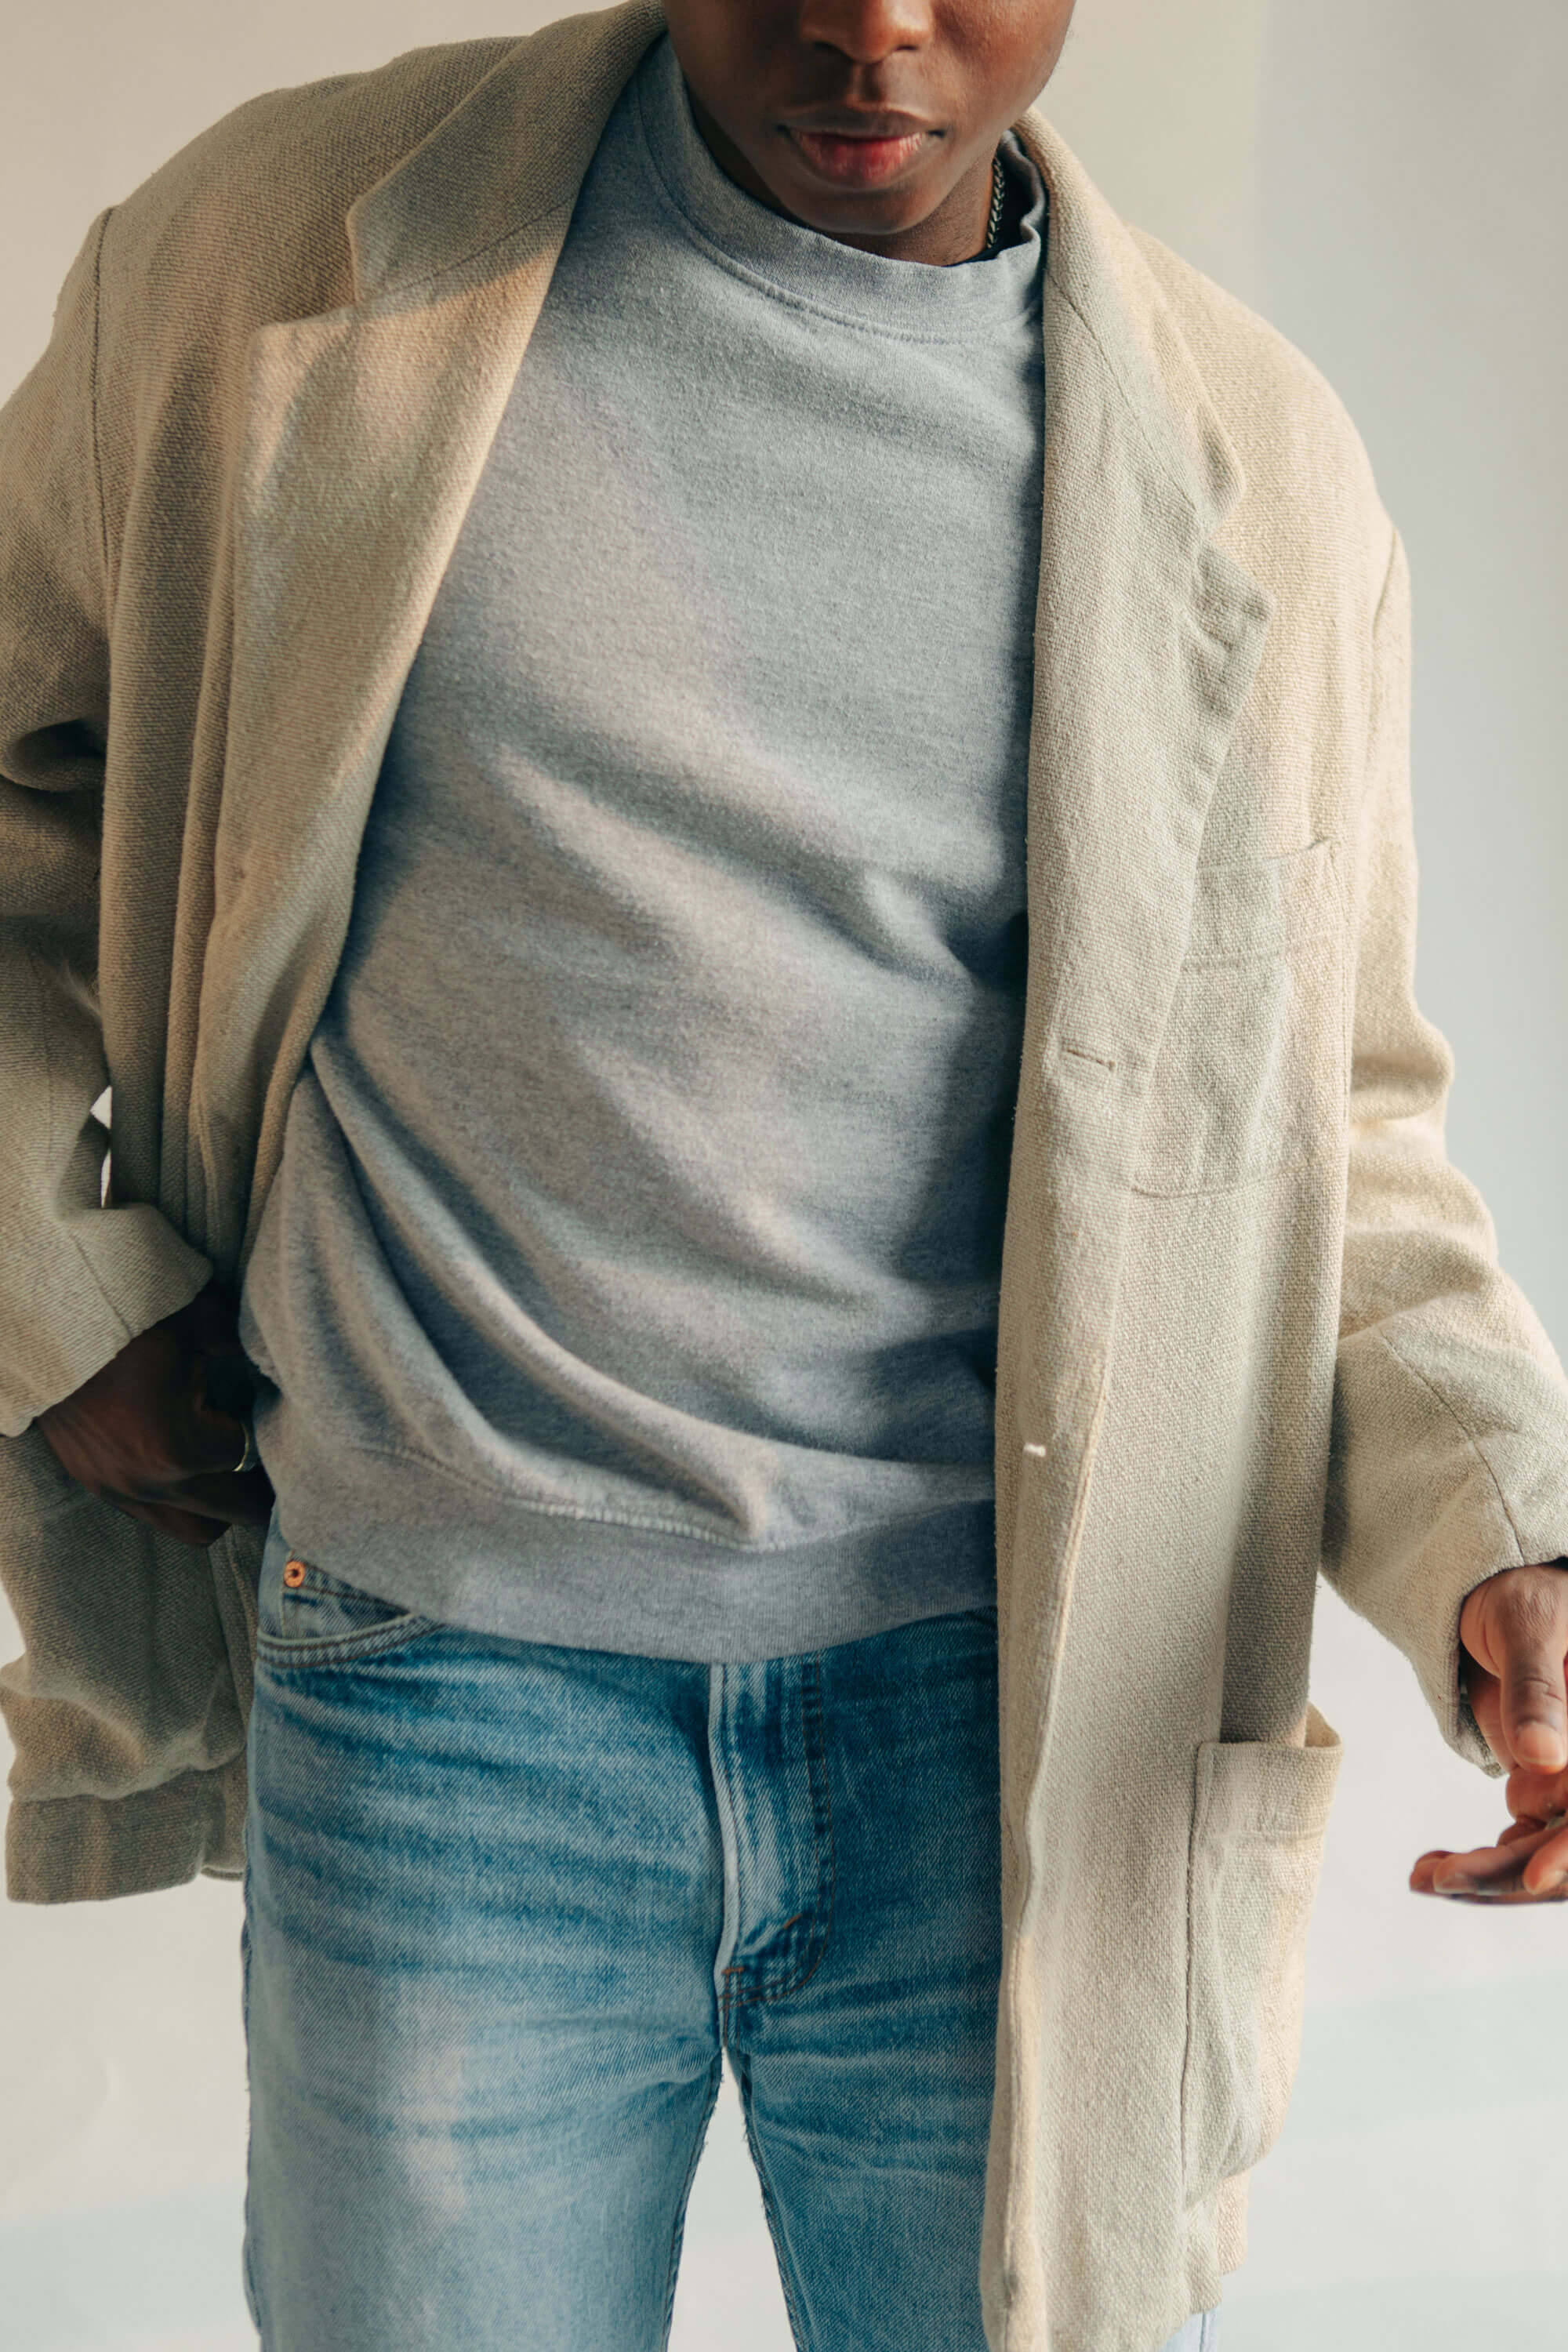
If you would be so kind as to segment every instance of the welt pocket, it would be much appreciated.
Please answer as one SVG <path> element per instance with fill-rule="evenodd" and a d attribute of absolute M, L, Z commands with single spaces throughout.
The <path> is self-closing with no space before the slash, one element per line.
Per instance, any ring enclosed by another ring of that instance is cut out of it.
<path fill-rule="evenodd" d="M 1131 1189 L 1155 1196 L 1216 1192 L 1280 1172 L 1338 1146 L 1347 1111 L 1348 1056 L 1343 898 L 1334 840 L 1324 837 L 1278 858 L 1216 863 L 1197 867 L 1187 944 L 1152 1073 Z"/>

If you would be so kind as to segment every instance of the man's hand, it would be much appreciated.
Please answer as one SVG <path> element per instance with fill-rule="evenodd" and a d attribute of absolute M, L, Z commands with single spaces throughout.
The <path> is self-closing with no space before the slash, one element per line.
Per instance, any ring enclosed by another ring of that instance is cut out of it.
<path fill-rule="evenodd" d="M 1464 1603 L 1458 1624 L 1468 1700 L 1478 1723 L 1499 1761 L 1510 1768 L 1504 1796 L 1514 1820 L 1494 1845 L 1462 1853 L 1435 1849 L 1417 1859 L 1409 1882 L 1413 1891 L 1479 1900 L 1511 1902 L 1568 1900 L 1568 1697 L 1565 1694 L 1565 1661 L 1568 1657 L 1568 1559 L 1500 1571 L 1473 1590 Z"/>
<path fill-rule="evenodd" d="M 274 1493 L 264 1467 L 236 1474 L 247 1432 L 240 1418 L 253 1384 L 237 1336 L 236 1307 L 213 1282 L 187 1306 L 140 1334 L 77 1391 L 37 1416 L 37 1423 L 65 1470 L 93 1495 L 192 1545 L 209 1547 L 231 1523 L 267 1527 Z M 214 1402 L 213 1391 L 225 1391 L 229 1410 Z"/>

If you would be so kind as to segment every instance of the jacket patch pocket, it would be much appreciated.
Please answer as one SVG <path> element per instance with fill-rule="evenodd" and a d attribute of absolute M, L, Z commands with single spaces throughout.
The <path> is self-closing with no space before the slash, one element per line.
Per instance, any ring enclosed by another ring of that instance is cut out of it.
<path fill-rule="evenodd" d="M 302 1666 L 383 1654 L 435 1628 L 436 1622 L 396 1602 L 371 1594 L 291 1554 L 275 1556 L 269 1544 L 258 1595 L 258 1656 L 274 1666 Z"/>
<path fill-rule="evenodd" d="M 1333 840 L 1322 838 L 1284 856 L 1199 866 L 1187 948 L 1153 1070 L 1131 1189 L 1158 1196 L 1221 1191 L 1297 1166 L 1340 1140 L 1348 1111 L 1344 915 Z"/>
<path fill-rule="evenodd" d="M 1304 1747 L 1279 1741 L 1204 1742 L 1197 1748 L 1188 1884 L 1188 2015 L 1181 2096 L 1182 2158 L 1186 2204 L 1202 2201 L 1224 2180 L 1252 2167 L 1272 2148 L 1282 2127 L 1300 2059 L 1307 1934 L 1319 1883 L 1326 1829 L 1343 1752 L 1341 1736 L 1310 1706 Z"/>

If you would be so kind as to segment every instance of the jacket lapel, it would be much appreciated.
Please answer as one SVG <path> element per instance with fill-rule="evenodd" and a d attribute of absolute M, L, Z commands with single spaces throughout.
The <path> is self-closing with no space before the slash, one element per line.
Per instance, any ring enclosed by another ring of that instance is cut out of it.
<path fill-rule="evenodd" d="M 1275 601 L 1217 542 L 1215 533 L 1245 488 L 1239 460 L 1139 247 L 1048 123 L 1034 109 L 1016 126 L 1050 188 L 1048 271 L 1044 298 L 1046 417 L 1044 508 L 1027 804 L 1028 994 L 1003 1260 L 997 1391 L 997 1507 L 1005 1850 L 1019 1924 L 1028 1932 L 1039 1894 L 1027 1858 L 1049 1851 L 1041 1819 L 1057 1685 L 1108 1377 L 1128 1208 L 1151 1073 L 1170 1012 L 1191 921 L 1197 859 L 1216 779 L 1260 655 Z"/>
<path fill-rule="evenodd" d="M 517 44 L 420 146 L 348 215 L 356 299 L 342 310 L 264 328 L 253 337 L 234 507 L 234 625 L 223 801 L 215 846 L 214 911 L 205 955 L 191 1101 L 203 1196 L 190 1222 L 226 1278 L 241 1278 L 281 1150 L 288 1101 L 337 968 L 350 919 L 355 864 L 386 740 L 424 627 L 550 282 L 579 185 L 618 94 L 664 21 L 653 0 L 562 21 Z"/>

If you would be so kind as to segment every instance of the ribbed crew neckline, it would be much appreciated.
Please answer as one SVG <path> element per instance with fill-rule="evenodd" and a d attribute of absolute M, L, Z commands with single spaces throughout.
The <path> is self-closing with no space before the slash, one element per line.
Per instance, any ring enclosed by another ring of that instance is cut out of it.
<path fill-rule="evenodd" d="M 986 259 L 950 267 L 890 258 L 851 247 L 772 210 L 733 182 L 715 161 L 695 122 L 681 68 L 667 31 L 655 42 L 634 77 L 634 101 L 648 165 L 662 194 L 690 236 L 714 257 L 782 296 L 855 324 L 927 340 L 950 340 L 1014 320 L 1038 304 L 1047 193 L 1037 170 L 1011 131 L 1002 140 L 1004 169 L 1035 191 L 1015 241 Z"/>

